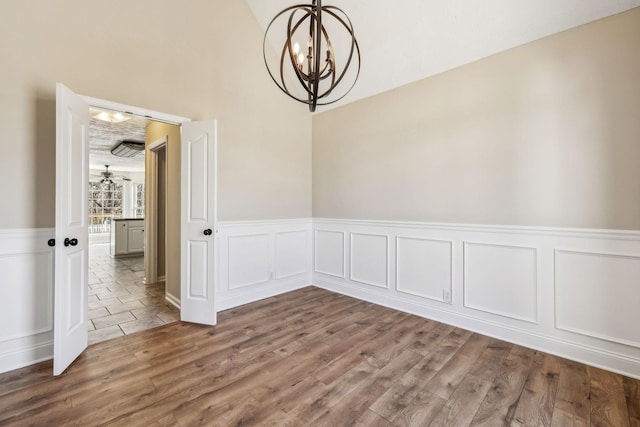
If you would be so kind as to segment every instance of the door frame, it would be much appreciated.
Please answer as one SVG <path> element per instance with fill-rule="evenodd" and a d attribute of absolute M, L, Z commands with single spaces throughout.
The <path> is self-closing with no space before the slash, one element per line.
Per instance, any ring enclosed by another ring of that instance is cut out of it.
<path fill-rule="evenodd" d="M 157 248 L 158 240 L 157 229 L 158 223 L 157 219 L 158 205 L 158 156 L 159 152 L 167 147 L 168 137 L 164 136 L 148 145 L 146 148 L 146 155 L 151 157 L 145 161 L 145 185 L 146 207 L 150 209 L 149 215 L 145 213 L 145 283 L 156 283 L 158 279 L 157 269 L 158 271 Z M 166 253 L 166 241 L 165 243 L 165 255 Z"/>
<path fill-rule="evenodd" d="M 137 107 L 83 95 L 79 95 L 90 107 L 142 117 L 152 120 L 176 125 L 180 126 L 184 123 L 193 121 L 188 118 Z M 155 218 L 149 220 L 149 216 L 145 214 L 145 283 L 153 283 L 157 282 L 157 250 L 155 243 L 157 240 L 155 224 Z M 147 176 L 147 164 L 145 164 L 145 188 L 149 183 Z M 156 161 L 155 177 L 152 181 L 154 185 L 158 183 L 154 181 L 157 177 L 157 163 Z M 150 147 L 146 147 L 146 154 L 149 152 L 147 148 L 151 148 L 155 143 L 154 141 Z M 145 189 L 148 198 L 147 189 Z M 154 240 L 151 241 L 149 237 Z M 151 236 L 149 236 L 151 230 Z"/>
<path fill-rule="evenodd" d="M 192 119 L 175 115 L 137 107 L 83 95 L 79 95 L 88 105 L 89 107 L 143 117 L 150 120 L 181 126 L 182 124 L 192 122 Z M 156 219 L 152 218 L 153 226 L 150 223 L 149 216 L 145 214 L 145 274 L 145 283 L 155 283 L 157 280 L 157 247 L 149 241 L 149 231 L 152 230 L 151 237 L 154 243 L 157 241 L 156 228 Z M 152 181 L 156 192 L 157 190 L 157 156 L 155 166 L 155 179 Z M 146 168 L 148 164 L 145 164 L 145 188 L 149 182 Z M 146 148 L 154 147 L 156 150 L 162 148 L 155 145 L 156 141 Z M 168 139 L 165 136 L 165 147 Z M 176 305 L 174 301 L 170 300 L 172 304 Z M 153 253 L 147 252 L 150 249 Z M 152 196 L 157 196 L 154 192 Z M 158 200 L 154 198 L 154 203 Z M 149 265 L 150 261 L 154 265 Z M 145 152 L 149 153 L 150 149 Z"/>

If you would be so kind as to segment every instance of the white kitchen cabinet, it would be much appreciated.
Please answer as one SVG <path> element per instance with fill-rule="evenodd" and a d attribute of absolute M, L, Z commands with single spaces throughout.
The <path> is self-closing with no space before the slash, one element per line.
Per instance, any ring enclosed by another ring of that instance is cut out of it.
<path fill-rule="evenodd" d="M 122 256 L 127 256 L 140 255 L 144 253 L 144 244 L 145 240 L 144 233 L 144 219 L 125 219 L 115 218 L 111 225 L 111 255 L 115 257 Z"/>

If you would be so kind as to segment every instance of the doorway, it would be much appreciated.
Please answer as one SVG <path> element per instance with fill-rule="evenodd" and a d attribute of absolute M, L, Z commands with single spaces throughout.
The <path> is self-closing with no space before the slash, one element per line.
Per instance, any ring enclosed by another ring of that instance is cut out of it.
<path fill-rule="evenodd" d="M 215 292 L 215 243 L 212 231 L 216 222 L 216 120 L 192 122 L 188 119 L 79 95 L 59 82 L 56 86 L 56 202 L 55 241 L 61 243 L 55 245 L 54 266 L 54 353 L 53 374 L 59 375 L 84 351 L 88 343 L 87 309 L 88 305 L 88 205 L 87 200 L 89 167 L 88 133 L 90 107 L 158 120 L 151 123 L 173 124 L 173 129 L 178 129 L 178 138 L 169 139 L 168 147 L 177 151 L 175 157 L 167 150 L 167 161 L 174 159 L 174 168 L 167 167 L 168 205 L 175 209 L 167 209 L 167 231 L 174 229 L 175 236 L 167 236 L 167 259 L 178 263 L 174 272 L 179 278 L 175 285 L 179 291 L 180 320 L 211 325 L 216 325 Z M 169 214 L 173 215 L 176 226 L 172 228 Z M 178 255 L 173 257 L 168 250 L 173 248 Z M 170 189 L 174 189 L 174 202 L 170 197 Z M 176 236 L 175 245 L 168 241 Z"/>
<path fill-rule="evenodd" d="M 89 150 L 89 204 L 88 321 L 88 345 L 94 344 L 180 320 L 179 306 L 167 299 L 165 270 L 166 262 L 166 196 L 167 136 L 163 137 L 161 143 L 155 142 L 148 148 L 147 128 L 157 126 L 152 119 L 91 107 L 88 136 Z M 148 239 L 152 245 L 145 244 Z"/>

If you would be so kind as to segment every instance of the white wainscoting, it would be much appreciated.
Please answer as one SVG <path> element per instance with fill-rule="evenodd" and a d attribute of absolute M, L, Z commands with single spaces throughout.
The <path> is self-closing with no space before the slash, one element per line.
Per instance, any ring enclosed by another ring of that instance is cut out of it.
<path fill-rule="evenodd" d="M 498 245 L 492 244 L 464 242 L 464 306 L 486 312 L 521 320 L 537 323 L 537 283 L 536 274 L 537 270 L 536 249 L 517 246 Z"/>
<path fill-rule="evenodd" d="M 328 219 L 314 219 L 314 264 L 312 281 L 314 285 L 375 303 L 394 308 L 631 376 L 640 379 L 640 231 L 626 231 L 396 222 Z"/>
<path fill-rule="evenodd" d="M 396 288 L 400 292 L 447 303 L 451 303 L 452 281 L 452 241 L 437 240 L 405 236 L 397 236 L 395 260 L 396 264 Z"/>
<path fill-rule="evenodd" d="M 383 288 L 388 288 L 388 269 L 389 263 L 388 236 L 362 233 L 350 233 L 350 280 L 362 283 Z"/>
<path fill-rule="evenodd" d="M 28 229 L 24 230 L 0 230 L 0 289 L 2 298 L 0 298 L 0 372 L 5 372 L 43 360 L 49 359 L 53 353 L 53 322 L 54 248 L 47 245 L 47 241 L 55 236 L 53 229 Z"/>
<path fill-rule="evenodd" d="M 556 326 L 561 329 L 640 348 L 640 257 L 615 254 L 555 250 L 556 312 Z M 583 307 L 591 307 L 585 311 Z"/>
<path fill-rule="evenodd" d="M 310 285 L 311 281 L 312 251 L 312 219 L 220 222 L 216 230 L 216 275 L 216 309 L 222 310 Z M 47 245 L 47 241 L 54 237 L 54 229 L 35 229 L 31 230 L 0 230 L 0 369 L 0 373 L 26 366 L 53 357 L 54 248 Z M 166 294 L 167 299 L 179 307 L 180 300 Z"/>
<path fill-rule="evenodd" d="M 322 274 L 345 278 L 346 262 L 346 233 L 341 231 L 333 231 L 331 230 L 315 229 L 314 264 L 314 271 Z"/>
<path fill-rule="evenodd" d="M 273 271 L 270 260 L 271 254 L 270 248 L 272 237 L 267 233 L 256 233 L 244 235 L 231 235 L 227 237 L 227 248 L 228 289 L 232 290 L 240 288 L 268 282 Z"/>
<path fill-rule="evenodd" d="M 218 277 L 216 293 L 216 307 L 218 311 L 227 309 L 310 285 L 311 281 L 311 259 L 312 247 L 311 228 L 312 222 L 310 218 L 289 220 L 243 221 L 220 221 L 216 229 Z"/>
<path fill-rule="evenodd" d="M 281 231 L 275 232 L 275 254 L 274 258 L 275 266 L 275 280 L 281 280 L 296 276 L 307 275 L 309 278 L 310 270 L 310 227 L 302 230 L 286 231 Z"/>

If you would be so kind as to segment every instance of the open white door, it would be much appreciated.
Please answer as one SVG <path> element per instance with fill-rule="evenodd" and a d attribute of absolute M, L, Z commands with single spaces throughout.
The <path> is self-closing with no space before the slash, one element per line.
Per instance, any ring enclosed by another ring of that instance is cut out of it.
<path fill-rule="evenodd" d="M 212 325 L 216 325 L 216 314 L 214 300 L 214 275 L 214 247 L 216 204 L 216 121 L 209 121 L 183 123 L 181 129 L 181 291 L 181 320 L 191 322 Z"/>
<path fill-rule="evenodd" d="M 87 346 L 88 241 L 87 179 L 88 175 L 88 146 L 89 106 L 83 99 L 63 85 L 58 83 L 56 87 L 56 172 L 55 271 L 54 326 L 54 375 L 60 375 Z"/>

